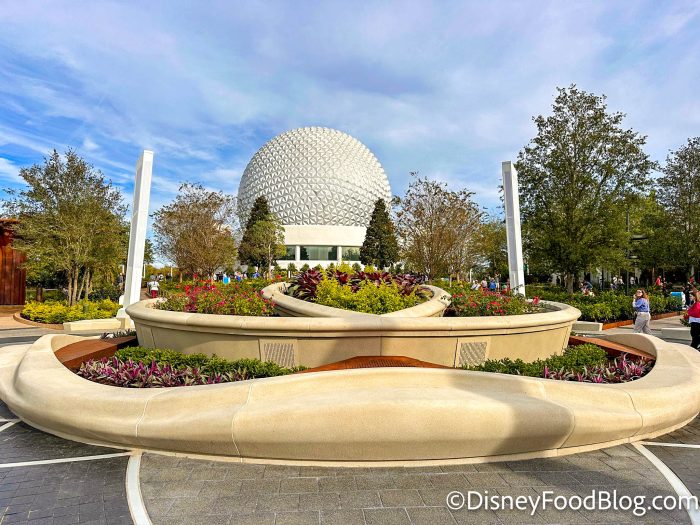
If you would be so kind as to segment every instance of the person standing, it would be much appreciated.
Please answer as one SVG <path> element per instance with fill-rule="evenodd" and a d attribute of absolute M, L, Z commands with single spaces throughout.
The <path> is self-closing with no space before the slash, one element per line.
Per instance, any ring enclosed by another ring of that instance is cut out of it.
<path fill-rule="evenodd" d="M 644 290 L 638 289 L 635 294 L 633 300 L 633 307 L 636 314 L 634 326 L 634 333 L 642 333 L 651 335 L 650 323 L 651 317 L 649 300 L 648 296 Z"/>
<path fill-rule="evenodd" d="M 691 341 L 690 346 L 700 351 L 700 291 L 694 289 L 690 294 L 692 303 L 687 311 L 690 327 Z"/>

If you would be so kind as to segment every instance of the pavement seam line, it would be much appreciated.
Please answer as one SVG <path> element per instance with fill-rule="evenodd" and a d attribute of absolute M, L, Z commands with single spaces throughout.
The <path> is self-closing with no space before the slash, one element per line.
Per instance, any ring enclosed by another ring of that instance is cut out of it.
<path fill-rule="evenodd" d="M 19 419 L 15 420 L 14 420 L 6 422 L 5 424 L 0 427 L 0 432 L 1 432 L 11 427 L 17 423 L 18 421 L 19 423 Z"/>
<path fill-rule="evenodd" d="M 131 454 L 128 452 L 123 452 L 121 453 L 105 454 L 101 455 L 83 456 L 42 460 L 36 460 L 30 461 L 0 464 L 0 468 L 12 468 L 39 465 L 53 464 L 86 461 L 105 459 L 127 456 Z"/>
<path fill-rule="evenodd" d="M 631 443 L 646 459 L 650 461 L 665 478 L 679 497 L 683 497 L 687 503 L 694 497 L 683 482 L 666 464 L 643 445 L 639 443 Z M 693 507 L 688 503 L 686 510 L 693 525 L 700 525 L 700 511 L 697 507 Z"/>
<path fill-rule="evenodd" d="M 685 448 L 700 448 L 700 445 L 693 444 L 675 443 L 654 442 L 640 441 L 639 445 L 652 446 L 672 447 Z"/>
<path fill-rule="evenodd" d="M 143 453 L 140 451 L 132 451 L 129 455 L 125 479 L 125 485 L 127 501 L 131 516 L 135 525 L 152 525 L 152 523 L 146 509 L 140 487 L 140 472 L 141 460 Z"/>

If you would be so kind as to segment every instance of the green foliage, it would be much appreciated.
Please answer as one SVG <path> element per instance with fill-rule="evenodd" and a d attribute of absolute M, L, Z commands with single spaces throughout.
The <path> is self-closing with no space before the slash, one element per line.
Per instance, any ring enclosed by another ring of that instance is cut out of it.
<path fill-rule="evenodd" d="M 235 198 L 222 192 L 209 191 L 200 185 L 187 183 L 180 186 L 177 196 L 172 202 L 162 207 L 153 214 L 153 227 L 157 249 L 168 261 L 173 261 L 180 271 L 191 275 L 200 274 L 210 277 L 217 269 L 233 264 L 236 259 L 236 253 L 233 235 L 233 226 L 235 219 Z"/>
<path fill-rule="evenodd" d="M 371 264 L 383 268 L 390 266 L 398 260 L 399 256 L 398 242 L 394 225 L 390 218 L 385 201 L 379 198 L 375 203 L 364 241 L 360 250 L 360 261 L 364 264 Z"/>
<path fill-rule="evenodd" d="M 581 320 L 597 322 L 612 322 L 634 319 L 634 310 L 632 304 L 632 297 L 622 293 L 612 292 L 603 292 L 594 296 L 579 294 L 569 294 L 564 289 L 545 286 L 527 285 L 526 294 L 531 297 L 536 296 L 540 299 L 568 304 L 582 311 Z M 649 298 L 651 314 L 653 315 L 670 312 L 679 311 L 681 307 L 680 301 L 675 297 L 666 297 L 662 295 L 650 294 Z"/>
<path fill-rule="evenodd" d="M 477 234 L 479 230 L 482 212 L 472 199 L 473 193 L 466 190 L 454 191 L 448 188 L 447 184 L 419 177 L 412 172 L 413 177 L 403 198 L 396 198 L 396 228 L 400 243 L 402 259 L 411 270 L 426 277 L 430 280 L 450 275 L 461 276 L 475 265 L 477 254 Z"/>
<path fill-rule="evenodd" d="M 274 305 L 271 300 L 262 297 L 260 290 L 274 281 L 263 279 L 251 279 L 240 282 L 233 282 L 227 285 L 205 281 L 177 286 L 175 291 L 167 293 L 165 301 L 159 302 L 154 305 L 155 309 L 182 312 L 188 312 L 208 314 L 248 316 L 270 316 L 274 314 Z"/>
<path fill-rule="evenodd" d="M 585 368 L 605 364 L 609 359 L 606 352 L 596 345 L 589 344 L 570 346 L 565 349 L 562 355 L 554 355 L 549 358 L 528 363 L 520 359 L 512 360 L 508 358 L 497 360 L 487 360 L 484 364 L 476 366 L 464 366 L 463 368 L 468 370 L 500 373 L 536 377 L 544 377 L 545 367 L 551 370 L 564 370 L 576 372 L 583 372 Z"/>
<path fill-rule="evenodd" d="M 309 270 L 310 268 L 309 264 L 307 263 L 305 263 L 300 269 L 301 272 L 305 272 Z"/>
<path fill-rule="evenodd" d="M 455 284 L 443 288 L 452 295 L 451 303 L 445 315 L 453 315 L 459 317 L 494 316 L 505 315 L 517 315 L 542 312 L 542 308 L 529 302 L 522 295 L 512 294 L 503 294 L 495 292 L 480 290 L 472 290 L 468 284 Z"/>
<path fill-rule="evenodd" d="M 227 360 L 215 355 L 210 357 L 200 353 L 196 354 L 186 354 L 174 350 L 164 349 L 152 349 L 141 347 L 127 347 L 116 352 L 115 356 L 122 361 L 140 362 L 147 364 L 154 362 L 160 365 L 169 365 L 176 369 L 191 368 L 198 368 L 203 375 L 225 374 L 245 371 L 245 377 L 249 378 L 268 377 L 286 375 L 305 368 L 306 367 L 285 368 L 273 362 L 266 362 L 256 359 Z"/>
<path fill-rule="evenodd" d="M 376 314 L 384 314 L 408 308 L 416 305 L 422 300 L 413 292 L 406 295 L 402 294 L 398 285 L 394 282 L 376 285 L 370 282 L 362 282 L 356 292 L 350 285 L 342 285 L 334 279 L 324 279 L 317 286 L 315 303 L 327 306 L 360 312 Z"/>
<path fill-rule="evenodd" d="M 626 216 L 632 198 L 648 185 L 650 173 L 655 166 L 643 149 L 647 138 L 623 126 L 624 113 L 608 113 L 604 98 L 583 91 L 573 85 L 568 88 L 560 88 L 554 103 L 552 115 L 535 117 L 538 134 L 520 153 L 516 165 L 519 177 L 524 240 L 528 259 L 542 271 L 563 271 L 569 292 L 573 292 L 573 278 L 579 271 L 598 266 L 625 266 L 625 250 L 629 242 L 626 224 Z"/>
<path fill-rule="evenodd" d="M 72 150 L 68 150 L 62 157 L 55 149 L 43 164 L 21 169 L 19 175 L 28 185 L 23 189 L 7 191 L 11 198 L 2 204 L 6 213 L 20 220 L 15 228 L 14 247 L 26 253 L 30 281 L 44 285 L 59 273 L 67 284 L 69 305 L 88 297 L 96 279 L 109 280 L 116 276 L 117 265 L 125 258 L 128 230 L 123 217 L 126 211 L 120 191 L 104 178 L 103 174 L 96 170 Z"/>
<path fill-rule="evenodd" d="M 108 299 L 98 301 L 92 301 L 84 300 L 71 306 L 68 305 L 66 301 L 47 301 L 42 303 L 33 301 L 27 303 L 21 312 L 21 316 L 26 319 L 41 323 L 54 324 L 60 324 L 64 322 L 94 319 L 105 319 L 114 317 L 119 309 L 119 304 Z"/>
<path fill-rule="evenodd" d="M 661 230 L 660 234 L 669 241 L 672 257 L 677 267 L 696 270 L 700 265 L 700 214 L 698 214 L 698 198 L 700 194 L 700 137 L 691 138 L 679 149 L 668 154 L 662 175 L 658 180 L 659 187 L 658 196 L 668 219 L 665 230 Z"/>

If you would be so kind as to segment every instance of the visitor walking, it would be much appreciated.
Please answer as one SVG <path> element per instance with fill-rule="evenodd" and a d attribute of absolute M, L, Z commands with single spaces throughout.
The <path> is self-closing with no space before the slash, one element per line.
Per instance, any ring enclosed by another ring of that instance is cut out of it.
<path fill-rule="evenodd" d="M 651 335 L 650 323 L 651 317 L 649 300 L 648 296 L 644 290 L 638 289 L 635 294 L 633 300 L 633 307 L 636 314 L 634 326 L 634 333 L 642 333 Z"/>
<path fill-rule="evenodd" d="M 700 351 L 700 291 L 694 290 L 690 293 L 692 303 L 687 312 L 690 326 L 691 342 L 690 346 Z"/>

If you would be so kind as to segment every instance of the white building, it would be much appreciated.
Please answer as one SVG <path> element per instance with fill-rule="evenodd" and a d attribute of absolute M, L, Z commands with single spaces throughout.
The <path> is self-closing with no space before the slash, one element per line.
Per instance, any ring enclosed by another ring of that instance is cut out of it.
<path fill-rule="evenodd" d="M 375 202 L 380 197 L 390 204 L 391 192 L 388 180 L 380 163 L 369 149 L 350 135 L 329 128 L 307 127 L 285 132 L 273 138 L 257 151 L 246 167 L 239 186 L 238 197 L 241 224 L 245 225 L 255 199 L 262 195 L 266 198 L 272 211 L 278 216 L 284 226 L 287 255 L 279 263 L 283 268 L 293 262 L 298 268 L 305 264 L 327 266 L 330 262 L 359 261 L 359 253 Z"/>

